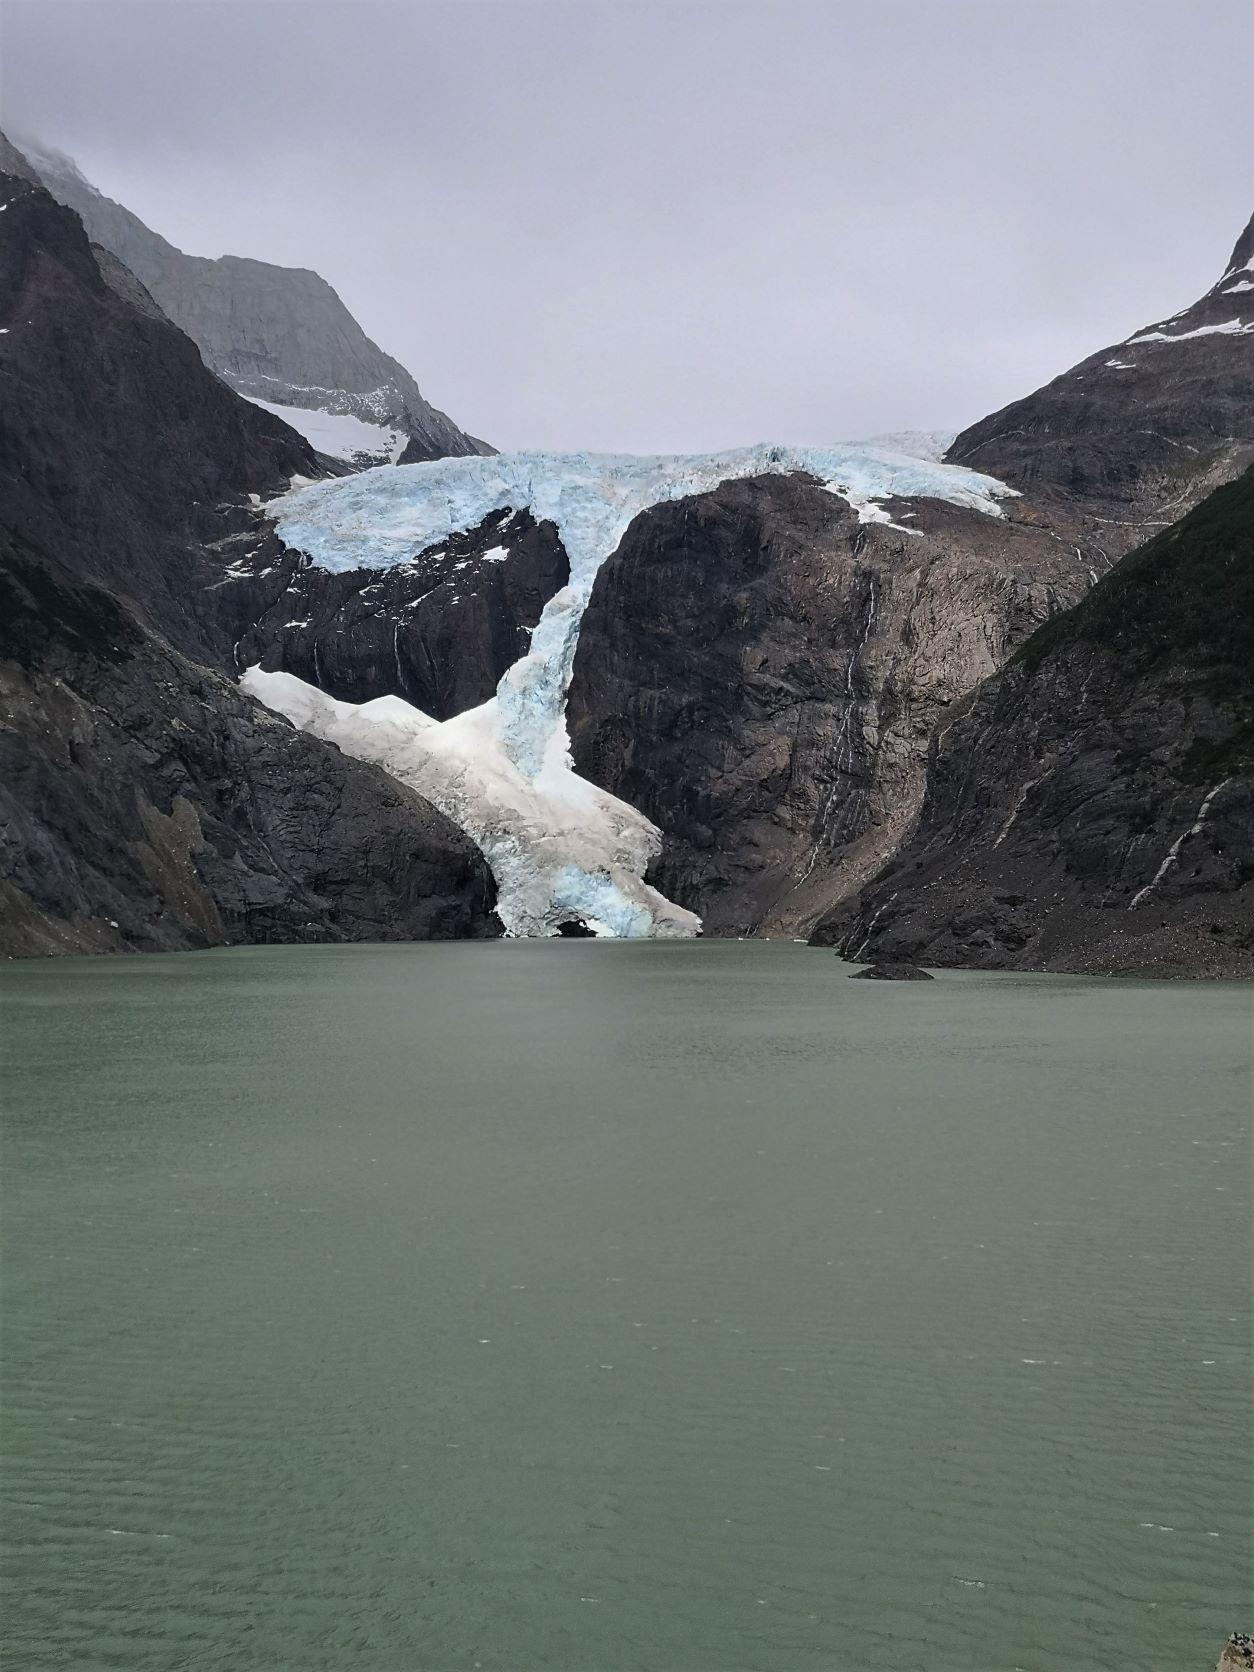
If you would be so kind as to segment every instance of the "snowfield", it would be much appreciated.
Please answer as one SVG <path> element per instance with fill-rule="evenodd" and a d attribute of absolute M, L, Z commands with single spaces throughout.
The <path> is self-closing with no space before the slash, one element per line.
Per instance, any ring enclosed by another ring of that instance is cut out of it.
<path fill-rule="evenodd" d="M 403 432 L 391 426 L 370 424 L 352 415 L 284 405 L 245 395 L 250 403 L 280 418 L 305 437 L 318 452 L 348 463 L 394 464 L 407 444 L 408 438 Z"/>
<path fill-rule="evenodd" d="M 805 471 L 850 504 L 862 522 L 888 522 L 882 501 L 890 497 L 939 498 L 994 517 L 1013 490 L 983 474 L 879 447 L 798 448 L 763 445 L 722 454 L 683 457 L 529 453 L 450 459 L 376 470 L 294 489 L 267 508 L 285 542 L 330 571 L 402 565 L 451 535 L 475 528 L 494 510 L 528 508 L 535 520 L 555 523 L 570 561 L 570 581 L 545 606 L 527 652 L 506 671 L 492 700 L 440 724 L 394 696 L 359 705 L 339 702 L 293 676 L 250 669 L 241 681 L 255 696 L 302 727 L 382 766 L 434 802 L 481 846 L 499 886 L 498 912 L 511 935 L 546 935 L 573 916 L 614 937 L 695 934 L 700 922 L 643 883 L 644 870 L 661 843 L 658 831 L 644 816 L 573 773 L 564 709 L 580 626 L 597 572 L 636 515 L 650 506 L 712 490 L 726 480 Z"/>

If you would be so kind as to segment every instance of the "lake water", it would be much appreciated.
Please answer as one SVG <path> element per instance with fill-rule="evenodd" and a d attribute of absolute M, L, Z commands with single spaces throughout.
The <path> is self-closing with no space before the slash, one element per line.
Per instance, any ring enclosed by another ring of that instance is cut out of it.
<path fill-rule="evenodd" d="M 917 986 L 854 982 L 832 955 L 793 945 L 572 942 L 289 949 L 13 964 L 0 971 L 5 1027 L 4 1493 L 7 1667 L 370 1672 L 899 1669 L 1207 1668 L 1251 1609 L 1251 987 L 951 974 Z"/>

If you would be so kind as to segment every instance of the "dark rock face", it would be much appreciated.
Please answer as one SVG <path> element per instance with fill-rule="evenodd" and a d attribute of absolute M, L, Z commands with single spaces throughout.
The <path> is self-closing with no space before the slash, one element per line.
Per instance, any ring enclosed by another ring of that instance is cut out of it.
<path fill-rule="evenodd" d="M 820 922 L 814 938 L 852 958 L 901 958 L 943 965 L 1117 973 L 1254 975 L 1254 471 L 1249 471 L 1121 563 L 1079 606 L 1044 626 L 999 675 L 980 685 L 934 746 L 922 812 L 911 838 L 873 881 Z"/>
<path fill-rule="evenodd" d="M 478 850 L 427 803 L 380 773 L 294 730 L 243 695 L 220 671 L 222 625 L 199 603 L 207 577 L 222 578 L 217 543 L 255 534 L 256 513 L 248 501 L 315 467 L 305 442 L 285 425 L 240 400 L 206 370 L 195 347 L 92 251 L 77 217 L 20 176 L 0 176 L 4 238 L 0 242 L 0 628 L 0 794 L 0 952 L 12 954 L 205 946 L 239 940 L 339 940 L 495 933 L 492 883 Z"/>
<path fill-rule="evenodd" d="M 124 207 L 101 195 L 66 157 L 40 152 L 33 159 L 39 177 L 55 198 L 77 212 L 92 240 L 111 252 L 146 288 L 168 317 L 198 346 L 207 365 L 241 394 L 287 405 L 349 414 L 372 424 L 394 424 L 410 435 L 405 461 L 490 452 L 492 448 L 468 435 L 425 399 L 409 372 L 368 338 L 331 286 L 316 273 L 233 256 L 211 259 L 185 255 Z"/>
<path fill-rule="evenodd" d="M 1254 219 L 1238 241 L 1223 276 L 1204 297 L 1169 320 L 1144 328 L 1116 347 L 1101 350 L 1038 391 L 979 422 L 958 436 L 946 456 L 951 461 L 992 474 L 1025 491 L 1058 492 L 1112 516 L 1130 518 L 1140 526 L 1139 538 L 1174 520 L 1215 486 L 1239 473 L 1254 457 L 1254 273 L 1248 265 L 1254 255 Z"/>
<path fill-rule="evenodd" d="M 560 923 L 557 927 L 557 938 L 596 938 L 595 931 L 589 927 L 582 919 L 575 919 Z"/>
<path fill-rule="evenodd" d="M 870 965 L 866 968 L 852 972 L 850 979 L 857 979 L 883 981 L 930 981 L 935 978 L 927 971 L 916 965 L 902 962 L 887 961 Z"/>
<path fill-rule="evenodd" d="M 264 669 L 290 672 L 344 701 L 360 702 L 396 694 L 440 721 L 489 699 L 507 668 L 524 652 L 545 603 L 569 578 L 569 562 L 552 523 L 537 524 L 528 512 L 492 512 L 479 528 L 453 537 L 394 568 L 334 573 L 309 566 L 299 553 L 287 550 L 272 536 L 244 535 L 222 541 L 214 550 L 225 567 L 217 580 L 203 582 L 195 606 L 207 622 L 217 626 L 219 651 L 237 671 L 260 662 Z"/>
<path fill-rule="evenodd" d="M 428 804 L 384 774 L 302 734 L 251 701 L 221 675 L 182 656 L 104 592 L 60 583 L 45 566 L 23 562 L 6 542 L 0 574 L 0 831 L 0 954 L 189 949 L 224 944 L 466 937 L 496 933 L 491 879 L 475 846 Z"/>
<path fill-rule="evenodd" d="M 201 544 L 254 524 L 246 496 L 282 488 L 293 473 L 315 473 L 314 458 L 303 439 L 278 420 L 240 400 L 206 370 L 193 344 L 167 321 L 130 302 L 101 271 L 76 216 L 36 187 L 13 177 L 0 177 L 0 195 L 8 202 L 0 251 L 0 314 L 9 327 L 0 339 L 0 476 L 6 525 L 82 579 L 112 588 L 192 650 L 199 644 L 186 599 Z"/>
<path fill-rule="evenodd" d="M 1071 549 L 1028 521 L 992 518 L 939 501 L 897 502 L 888 509 L 908 532 L 861 522 L 841 499 L 800 477 L 725 483 L 712 493 L 656 507 L 637 518 L 597 578 L 579 641 L 568 708 L 575 768 L 647 814 L 663 832 L 664 846 L 649 878 L 666 896 L 702 915 L 707 934 L 779 933 L 810 926 L 832 900 L 838 876 L 847 887 L 876 870 L 908 826 L 921 796 L 929 738 L 949 708 L 1053 612 L 1081 595 L 1090 577 Z"/>

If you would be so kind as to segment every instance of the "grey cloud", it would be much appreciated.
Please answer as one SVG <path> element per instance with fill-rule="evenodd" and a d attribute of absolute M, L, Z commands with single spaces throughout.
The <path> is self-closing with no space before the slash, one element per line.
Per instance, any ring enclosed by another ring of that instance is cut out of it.
<path fill-rule="evenodd" d="M 382 345 L 409 364 L 431 400 L 498 445 L 692 451 L 765 439 L 817 442 L 893 428 L 960 426 L 1189 300 L 1212 283 L 1250 208 L 1249 66 L 1254 59 L 1254 10 L 1247 2 L 895 0 L 860 3 L 527 3 L 133 3 L 9 0 L 0 14 L 3 120 L 72 153 L 90 178 L 189 251 L 248 254 L 320 270 Z"/>

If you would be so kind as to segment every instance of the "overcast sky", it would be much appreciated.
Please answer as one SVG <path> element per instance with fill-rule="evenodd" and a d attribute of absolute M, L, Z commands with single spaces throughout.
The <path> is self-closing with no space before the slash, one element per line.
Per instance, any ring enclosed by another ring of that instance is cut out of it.
<path fill-rule="evenodd" d="M 1212 284 L 1254 203 L 1253 0 L 778 0 L 346 0 L 5 1 L 0 11 L 3 123 L 71 152 L 87 176 L 188 252 L 234 253 L 318 269 L 377 341 L 407 364 L 434 403 L 497 446 L 696 451 L 766 440 L 818 443 L 900 428 L 956 428 L 1021 395 L 1090 352 L 1172 312 Z"/>

